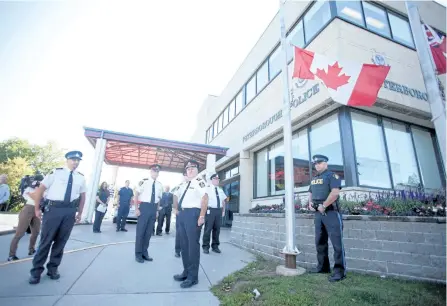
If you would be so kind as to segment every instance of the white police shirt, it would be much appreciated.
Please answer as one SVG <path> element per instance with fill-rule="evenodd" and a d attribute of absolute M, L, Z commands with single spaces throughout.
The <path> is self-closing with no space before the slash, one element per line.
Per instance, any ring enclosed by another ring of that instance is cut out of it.
<path fill-rule="evenodd" d="M 151 178 L 145 178 L 140 184 L 137 188 L 138 196 L 138 201 L 143 202 L 151 202 L 152 191 L 152 187 L 154 180 Z M 162 197 L 163 191 L 163 184 L 156 180 L 155 183 L 155 203 L 158 203 Z"/>
<path fill-rule="evenodd" d="M 220 207 L 221 209 L 223 205 L 223 201 L 227 198 L 227 196 L 224 191 L 220 187 L 212 185 L 209 185 L 207 188 L 208 191 L 207 192 L 209 198 L 208 203 L 208 207 L 211 208 L 218 208 L 217 206 L 217 204 L 216 187 L 219 195 Z"/>
<path fill-rule="evenodd" d="M 70 171 L 68 168 L 57 168 L 49 173 L 44 179 L 41 183 L 47 188 L 46 199 L 54 201 L 64 201 L 64 199 L 68 183 L 71 169 Z M 83 174 L 75 170 L 73 173 L 73 178 L 71 196 L 71 202 L 79 198 L 81 194 L 86 192 L 86 182 Z"/>
<path fill-rule="evenodd" d="M 181 204 L 181 208 L 201 208 L 201 201 L 204 195 L 208 193 L 205 182 L 201 178 L 197 177 L 192 180 L 186 193 Z M 180 200 L 185 190 L 188 185 L 188 182 L 183 182 L 174 194 L 177 198 L 180 205 Z"/>

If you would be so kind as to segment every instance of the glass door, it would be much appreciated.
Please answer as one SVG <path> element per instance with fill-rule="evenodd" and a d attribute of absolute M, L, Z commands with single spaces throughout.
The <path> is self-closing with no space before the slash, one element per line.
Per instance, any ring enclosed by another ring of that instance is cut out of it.
<path fill-rule="evenodd" d="M 222 187 L 225 193 L 228 197 L 228 200 L 226 204 L 225 215 L 222 220 L 222 227 L 232 227 L 233 213 L 238 213 L 239 211 L 239 180 L 237 180 L 232 182 L 224 183 L 223 187 Z"/>

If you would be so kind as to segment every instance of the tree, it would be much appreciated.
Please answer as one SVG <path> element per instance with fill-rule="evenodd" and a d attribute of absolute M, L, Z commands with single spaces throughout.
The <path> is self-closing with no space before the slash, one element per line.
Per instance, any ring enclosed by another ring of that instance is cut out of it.
<path fill-rule="evenodd" d="M 50 172 L 53 168 L 61 167 L 64 163 L 64 154 L 60 148 L 53 142 L 48 142 L 45 146 L 37 147 L 33 150 L 38 153 L 30 160 L 30 166 L 33 168 L 34 172 L 40 172 L 46 174 Z"/>
<path fill-rule="evenodd" d="M 11 159 L 4 163 L 0 163 L 0 174 L 5 174 L 8 176 L 7 183 L 10 187 L 11 197 L 9 203 L 8 210 L 12 210 L 20 204 L 21 196 L 19 191 L 19 187 L 20 181 L 23 176 L 33 174 L 33 170 L 29 165 L 27 159 L 20 157 L 16 157 Z"/>
<path fill-rule="evenodd" d="M 11 138 L 11 139 L 4 141 L 0 143 L 0 163 L 4 163 L 17 157 L 21 157 L 26 159 L 30 159 L 34 158 L 37 154 L 35 147 L 26 140 L 21 139 L 17 138 Z"/>

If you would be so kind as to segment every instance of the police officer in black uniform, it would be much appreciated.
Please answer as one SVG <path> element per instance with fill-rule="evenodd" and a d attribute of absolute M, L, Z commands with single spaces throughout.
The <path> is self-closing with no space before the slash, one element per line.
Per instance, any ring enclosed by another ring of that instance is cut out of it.
<path fill-rule="evenodd" d="M 40 282 L 41 275 L 44 270 L 43 266 L 51 249 L 50 259 L 47 265 L 47 274 L 51 279 L 56 280 L 60 278 L 58 271 L 58 267 L 61 262 L 65 245 L 68 240 L 75 222 L 79 222 L 81 217 L 85 201 L 86 185 L 84 176 L 76 170 L 82 157 L 82 153 L 78 151 L 71 151 L 65 155 L 67 162 L 66 167 L 55 169 L 46 176 L 36 191 L 30 195 L 35 202 L 35 213 L 38 218 L 42 218 L 42 213 L 38 203 L 40 203 L 44 192 L 47 191 L 46 196 L 44 212 L 42 222 L 41 238 L 38 249 L 33 260 L 33 267 L 30 272 L 31 276 L 29 280 L 29 284 L 36 284 Z"/>
<path fill-rule="evenodd" d="M 315 216 L 315 238 L 317 253 L 318 265 L 316 269 L 311 271 L 313 273 L 330 273 L 330 266 L 328 254 L 328 237 L 330 238 L 334 249 L 334 262 L 333 273 L 329 278 L 330 282 L 340 281 L 346 277 L 346 266 L 344 248 L 342 238 L 343 227 L 342 218 L 339 209 L 339 194 L 341 187 L 341 180 L 338 175 L 328 170 L 328 157 L 321 155 L 315 155 L 312 157 L 314 166 L 319 174 L 312 179 L 309 191 L 309 208 L 316 211 Z"/>

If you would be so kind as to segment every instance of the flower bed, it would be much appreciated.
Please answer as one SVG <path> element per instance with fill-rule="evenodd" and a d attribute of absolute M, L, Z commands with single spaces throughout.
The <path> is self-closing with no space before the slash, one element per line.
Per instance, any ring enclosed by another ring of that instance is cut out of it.
<path fill-rule="evenodd" d="M 378 215 L 403 216 L 446 217 L 446 201 L 445 192 L 441 191 L 434 193 L 428 193 L 420 191 L 402 191 L 382 191 L 374 193 L 364 194 L 359 194 L 355 193 L 342 195 L 340 199 L 340 210 L 342 214 L 353 215 Z M 258 205 L 250 210 L 251 213 L 284 213 L 284 198 L 283 204 L 279 205 L 263 206 Z M 307 202 L 301 202 L 299 195 L 295 199 L 295 213 L 309 213 Z"/>

